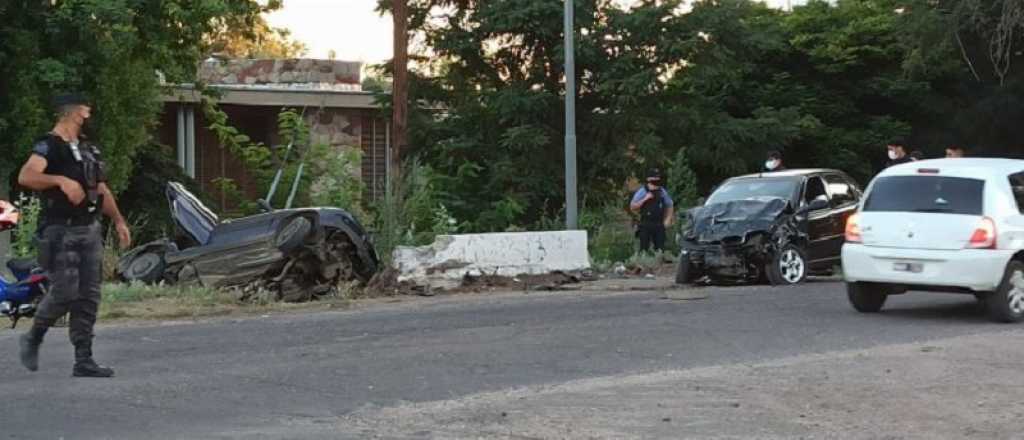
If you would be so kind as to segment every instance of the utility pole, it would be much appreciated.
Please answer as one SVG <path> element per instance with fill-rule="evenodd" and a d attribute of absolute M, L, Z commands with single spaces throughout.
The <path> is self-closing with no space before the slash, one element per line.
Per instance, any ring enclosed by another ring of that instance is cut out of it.
<path fill-rule="evenodd" d="M 393 23 L 394 27 L 393 56 L 393 100 L 392 104 L 393 110 L 392 120 L 391 153 L 389 159 L 393 176 L 388 176 L 390 183 L 395 184 L 399 181 L 401 173 L 401 156 L 407 146 L 408 79 L 408 7 L 407 0 L 393 0 Z"/>
<path fill-rule="evenodd" d="M 575 98 L 574 33 L 574 23 L 573 14 L 574 0 L 565 0 L 564 24 L 565 46 L 565 74 L 566 80 L 565 103 L 565 181 L 566 207 L 566 230 L 573 230 L 577 229 L 578 208 L 577 199 L 576 139 L 575 126 Z"/>

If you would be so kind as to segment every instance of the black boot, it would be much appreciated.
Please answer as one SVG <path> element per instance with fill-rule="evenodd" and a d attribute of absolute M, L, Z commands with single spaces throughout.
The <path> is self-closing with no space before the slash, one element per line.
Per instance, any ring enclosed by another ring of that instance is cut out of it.
<path fill-rule="evenodd" d="M 114 376 L 114 371 L 110 368 L 98 365 L 92 358 L 91 341 L 87 343 L 80 343 L 75 345 L 75 353 L 76 361 L 73 370 L 73 377 L 97 377 L 104 378 Z"/>
<path fill-rule="evenodd" d="M 20 360 L 23 366 L 30 371 L 38 371 L 38 362 L 39 348 L 42 342 L 44 336 L 48 328 L 44 326 L 34 323 L 30 330 L 24 334 L 19 338 L 20 352 Z"/>

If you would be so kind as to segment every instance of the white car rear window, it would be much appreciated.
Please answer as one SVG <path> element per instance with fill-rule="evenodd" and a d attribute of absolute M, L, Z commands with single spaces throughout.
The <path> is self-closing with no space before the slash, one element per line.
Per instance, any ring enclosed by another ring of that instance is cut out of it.
<path fill-rule="evenodd" d="M 922 175 L 920 176 L 891 176 L 879 178 L 874 184 L 864 206 L 864 211 L 889 212 L 919 212 L 972 215 L 982 215 L 983 207 L 984 181 L 977 179 Z"/>

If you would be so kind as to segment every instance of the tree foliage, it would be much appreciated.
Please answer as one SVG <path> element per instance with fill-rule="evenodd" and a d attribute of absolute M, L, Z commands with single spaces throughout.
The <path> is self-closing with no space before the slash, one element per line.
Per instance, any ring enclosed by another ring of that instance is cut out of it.
<path fill-rule="evenodd" d="M 954 138 L 948 126 L 977 117 L 981 109 L 964 115 L 965 104 L 993 109 L 980 94 L 964 87 L 966 69 L 944 29 L 951 19 L 944 3 L 925 0 L 814 0 L 787 13 L 750 0 L 640 1 L 626 10 L 609 0 L 576 0 L 577 115 L 579 180 L 583 197 L 592 207 L 620 201 L 626 178 L 651 165 L 669 166 L 682 148 L 703 192 L 725 177 L 756 170 L 769 150 L 783 150 L 788 167 L 840 167 L 865 183 L 885 158 L 883 146 L 888 137 L 908 136 L 934 155 Z M 411 27 L 431 57 L 420 62 L 412 86 L 413 101 L 430 103 L 435 110 L 412 113 L 412 147 L 422 160 L 445 176 L 452 211 L 476 230 L 500 230 L 511 224 L 532 224 L 562 210 L 564 107 L 562 2 L 445 0 L 410 0 Z M 981 21 L 974 20 L 971 41 L 987 38 Z M 971 52 L 977 58 L 987 46 L 976 45 Z M 390 2 L 382 0 L 379 7 L 386 12 Z"/>
<path fill-rule="evenodd" d="M 24 161 L 34 140 L 52 127 L 53 119 L 51 98 L 60 92 L 79 91 L 89 94 L 95 103 L 93 121 L 97 128 L 92 137 L 100 144 L 110 165 L 111 183 L 115 190 L 124 189 L 133 170 L 133 161 L 140 146 L 146 145 L 161 107 L 158 100 L 161 88 L 158 70 L 168 82 L 188 82 L 194 79 L 197 63 L 209 50 L 209 36 L 221 28 L 248 29 L 257 23 L 260 13 L 280 6 L 280 1 L 259 2 L 254 0 L 70 0 L 48 1 L 13 0 L 0 2 L 0 150 L 7 159 L 0 163 L 0 171 L 7 177 Z"/>
<path fill-rule="evenodd" d="M 210 38 L 210 53 L 233 58 L 266 59 L 285 59 L 303 57 L 308 51 L 308 47 L 302 42 L 291 39 L 291 32 L 287 29 L 271 27 L 262 15 L 254 20 L 253 26 L 247 28 L 225 27 L 219 29 L 215 35 Z"/>

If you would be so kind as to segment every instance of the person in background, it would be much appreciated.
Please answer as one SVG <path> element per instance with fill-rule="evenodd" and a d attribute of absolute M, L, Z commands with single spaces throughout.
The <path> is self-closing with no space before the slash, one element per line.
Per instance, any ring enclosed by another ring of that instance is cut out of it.
<path fill-rule="evenodd" d="M 909 155 L 911 161 L 917 161 L 922 160 L 925 158 L 923 152 L 919 150 L 913 150 Z"/>
<path fill-rule="evenodd" d="M 640 214 L 640 221 L 637 232 L 640 242 L 640 252 L 649 252 L 652 246 L 657 251 L 663 251 L 665 247 L 667 228 L 671 226 L 673 218 L 673 201 L 666 190 L 662 185 L 662 174 L 657 168 L 648 171 L 645 185 L 636 191 L 632 199 L 630 206 L 631 211 Z"/>
<path fill-rule="evenodd" d="M 898 165 L 910 162 L 913 159 L 907 154 L 906 143 L 902 138 L 897 138 L 887 143 L 888 160 L 885 166 L 887 168 L 896 165 Z"/>
<path fill-rule="evenodd" d="M 782 153 L 776 150 L 773 150 L 768 152 L 766 160 L 763 171 L 766 172 L 772 172 L 785 170 L 786 168 L 783 163 Z"/>
<path fill-rule="evenodd" d="M 952 145 L 947 147 L 945 151 L 946 155 L 946 158 L 961 158 L 965 157 L 966 153 L 964 147 L 957 145 Z"/>

